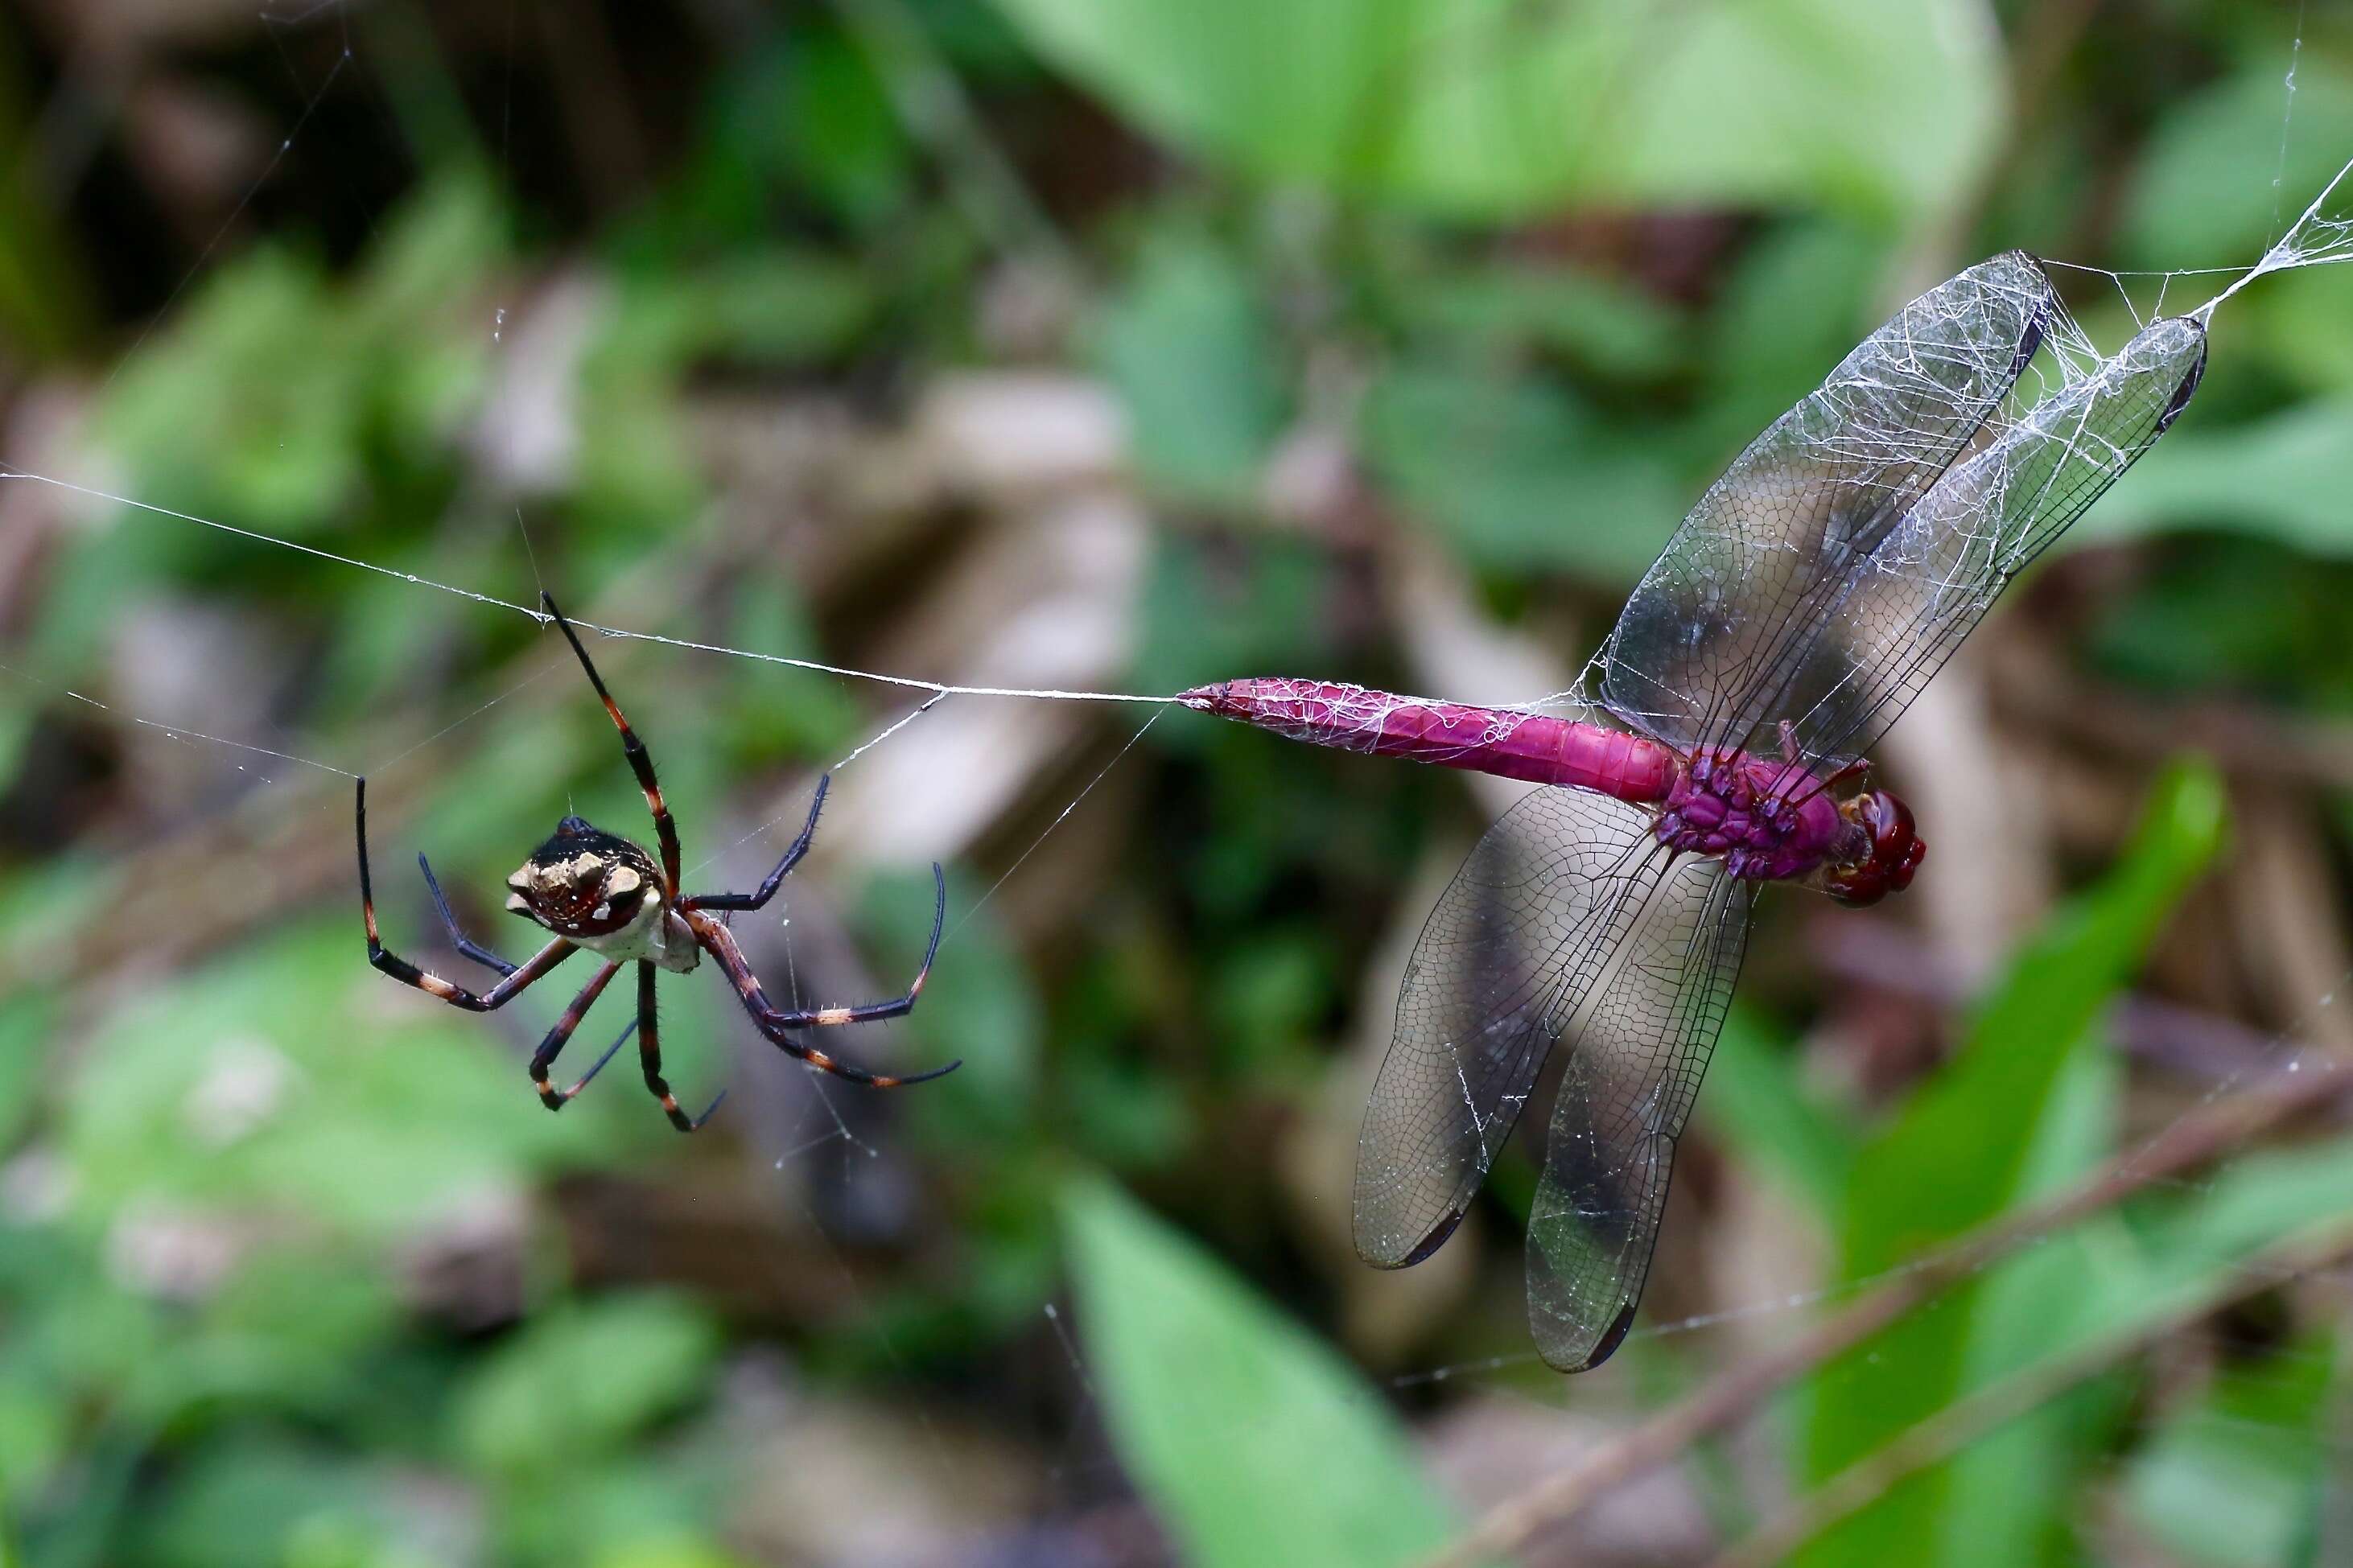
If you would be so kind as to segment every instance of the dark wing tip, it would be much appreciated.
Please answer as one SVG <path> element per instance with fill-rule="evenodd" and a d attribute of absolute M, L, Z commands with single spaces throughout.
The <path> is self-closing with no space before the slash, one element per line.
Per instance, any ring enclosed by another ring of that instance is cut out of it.
<path fill-rule="evenodd" d="M 1398 1269 L 1419 1264 L 1434 1254 L 1449 1239 L 1463 1218 L 1466 1209 L 1459 1205 L 1441 1216 L 1426 1235 L 1412 1247 L 1400 1252 L 1367 1236 L 1366 1228 L 1360 1220 L 1356 1230 L 1356 1245 L 1360 1260 L 1372 1267 L 1387 1269 Z"/>
<path fill-rule="evenodd" d="M 2193 321 L 2186 321 L 2185 324 L 2196 334 L 2196 352 L 2182 380 L 2158 416 L 2152 437 L 2163 434 L 2189 402 L 2201 381 L 2207 363 L 2206 335 L 2202 325 Z"/>
<path fill-rule="evenodd" d="M 1539 1333 L 1539 1348 L 1546 1363 L 1562 1373 L 1575 1373 L 1591 1370 L 1610 1357 L 1630 1331 L 1639 1303 L 1638 1300 L 1628 1300 L 1612 1321 L 1587 1351 L 1575 1360 L 1556 1356 L 1556 1346 L 1546 1343 Z"/>

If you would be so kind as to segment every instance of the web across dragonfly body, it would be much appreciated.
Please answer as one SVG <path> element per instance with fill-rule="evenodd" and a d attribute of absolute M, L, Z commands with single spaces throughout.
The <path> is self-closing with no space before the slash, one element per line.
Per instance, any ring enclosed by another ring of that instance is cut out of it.
<path fill-rule="evenodd" d="M 1759 437 L 1704 494 L 1632 595 L 1597 663 L 1599 699 L 1620 721 L 1683 757 L 1742 752 L 1778 760 L 1793 801 L 1818 795 L 1882 733 L 1982 617 L 2003 586 L 2156 441 L 2192 395 L 2204 363 L 2204 331 L 2195 320 L 2155 321 L 2118 353 L 2025 409 L 2011 405 L 2018 378 L 2062 316 L 2047 279 L 2032 258 L 2014 252 L 1981 264 L 1915 300 L 1849 355 L 1820 388 Z M 1680 1137 L 1716 1039 L 1741 959 L 1753 883 L 1713 856 L 1669 853 L 1651 810 L 1580 790 L 1549 787 L 1520 803 L 1488 832 L 1423 927 L 1402 985 L 1394 1039 L 1373 1089 L 1359 1148 L 1355 1223 L 1360 1256 L 1383 1268 L 1419 1262 L 1450 1235 L 1517 1121 L 1555 1044 L 1568 1046 L 1529 1231 L 1529 1313 L 1544 1358 L 1566 1372 L 1597 1365 L 1624 1338 L 1645 1282 Z"/>

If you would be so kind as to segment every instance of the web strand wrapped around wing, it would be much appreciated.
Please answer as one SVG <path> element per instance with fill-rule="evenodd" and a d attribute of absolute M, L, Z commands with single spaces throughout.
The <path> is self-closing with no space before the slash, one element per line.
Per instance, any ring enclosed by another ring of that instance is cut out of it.
<path fill-rule="evenodd" d="M 2049 280 L 2031 258 L 2014 250 L 1974 267 L 1911 302 L 1849 354 L 1820 385 L 1751 443 L 1702 497 L 1630 597 L 1600 656 L 1602 701 L 1633 728 L 1687 752 L 1706 746 L 1745 747 L 1780 713 L 1775 704 L 1811 650 L 1813 633 L 1853 581 L 1857 571 L 1991 418 L 2041 342 L 2056 305 Z"/>
<path fill-rule="evenodd" d="M 2024 364 L 2063 318 L 2037 264 L 2015 252 L 1974 268 L 1909 305 L 1742 455 L 1687 518 L 1629 603 L 1599 660 L 1602 704 L 1627 724 L 1676 749 L 1788 753 L 1818 784 L 1878 737 L 1978 621 L 2010 580 L 2154 443 L 2193 393 L 2204 361 L 2203 329 L 2194 321 L 2159 321 L 2023 411 L 2005 408 Z M 1525 799 L 1484 837 L 1425 926 L 1402 987 L 1395 1037 L 1372 1094 L 1360 1146 L 1356 1198 L 1356 1246 L 1366 1261 L 1393 1268 L 1425 1258 L 1450 1235 L 1520 1113 L 1556 1041 L 1569 1046 L 1529 1233 L 1529 1317 L 1545 1360 L 1566 1372 L 1598 1364 L 1625 1336 L 1645 1283 L 1679 1140 L 1716 1038 L 1741 960 L 1752 888 L 1713 856 L 1666 857 L 1649 812 L 1608 796 L 1556 787 Z"/>
<path fill-rule="evenodd" d="M 1978 624 L 2014 576 L 2101 496 L 2160 437 L 2191 395 L 2203 371 L 2205 330 L 2192 319 L 2159 319 L 2082 379 L 2057 391 L 2002 429 L 1996 438 L 1949 469 L 1856 572 L 1852 587 L 1816 630 L 1807 658 L 1784 695 L 1793 743 L 1809 763 L 1867 752 Z"/>
<path fill-rule="evenodd" d="M 1598 973 L 1638 917 L 1665 869 L 1665 853 L 1651 837 L 1649 814 L 1607 796 L 1572 789 L 1546 787 L 1519 801 L 1483 837 L 1424 923 L 1401 985 L 1395 1035 L 1370 1096 L 1360 1142 L 1355 1192 L 1355 1242 L 1366 1262 L 1392 1268 L 1420 1261 L 1450 1235 L 1518 1119 L 1543 1065 Z"/>
<path fill-rule="evenodd" d="M 1729 877 L 1719 858 L 1685 857 L 1653 886 L 1604 973 L 1593 977 L 1565 1033 L 1571 1046 L 1549 1130 L 1546 1157 L 1528 1229 L 1528 1309 L 1534 1337 L 1546 1363 L 1563 1372 L 1583 1371 L 1610 1355 L 1629 1329 L 1642 1293 L 1667 1194 L 1676 1144 L 1693 1108 L 1732 994 L 1744 952 L 1752 885 Z"/>

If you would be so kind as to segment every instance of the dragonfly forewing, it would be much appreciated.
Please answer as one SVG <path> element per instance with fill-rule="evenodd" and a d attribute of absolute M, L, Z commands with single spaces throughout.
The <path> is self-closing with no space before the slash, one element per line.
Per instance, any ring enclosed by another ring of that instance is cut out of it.
<path fill-rule="evenodd" d="M 1854 350 L 1819 387 L 1760 435 L 1701 498 L 1629 600 L 1604 649 L 1601 693 L 1608 707 L 1639 729 L 1678 748 L 1773 746 L 1777 737 L 1758 733 L 1785 713 L 1779 695 L 1808 656 L 1816 631 L 1866 560 L 1993 416 L 2040 342 L 2054 305 L 2049 280 L 2031 258 L 2014 250 L 1974 267 L 1911 302 Z"/>
<path fill-rule="evenodd" d="M 1355 1234 L 1358 1253 L 1368 1264 L 1394 1268 L 1419 1262 L 1451 1234 L 1518 1119 L 1548 1053 L 1664 872 L 1665 855 L 1650 835 L 1651 815 L 1603 795 L 1545 787 L 1517 802 L 1483 837 L 1425 922 L 1402 983 L 1393 1040 L 1372 1089 L 1360 1142 L 1355 1192 Z"/>
<path fill-rule="evenodd" d="M 1641 1295 L 1665 1204 L 1675 1148 L 1691 1111 L 1727 1008 L 1744 951 L 1751 891 L 1714 858 L 1684 858 L 1651 887 L 1619 949 L 1591 984 L 1565 1032 L 1568 1051 L 1528 1232 L 1528 1308 L 1534 1336 L 1546 1363 L 1566 1373 L 1584 1370 L 1609 1357 L 1625 1335 Z"/>
<path fill-rule="evenodd" d="M 1818 632 L 1786 711 L 1797 748 L 1808 758 L 1866 753 L 1979 622 L 2010 582 L 2151 447 L 2194 393 L 2205 363 L 2205 333 L 2194 320 L 2156 320 L 2094 373 L 2055 392 L 2005 426 L 1995 439 L 1948 470 L 1880 546 Z"/>

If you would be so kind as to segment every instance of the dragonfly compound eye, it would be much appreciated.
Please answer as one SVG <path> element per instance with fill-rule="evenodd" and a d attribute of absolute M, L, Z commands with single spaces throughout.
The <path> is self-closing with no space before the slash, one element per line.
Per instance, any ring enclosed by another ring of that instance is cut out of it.
<path fill-rule="evenodd" d="M 1926 845 L 1918 838 L 1910 809 L 1893 795 L 1876 790 L 1864 792 L 1841 808 L 1853 835 L 1854 851 L 1852 858 L 1829 868 L 1821 878 L 1821 887 L 1835 900 L 1852 906 L 1867 905 L 1908 887 L 1926 853 Z"/>

